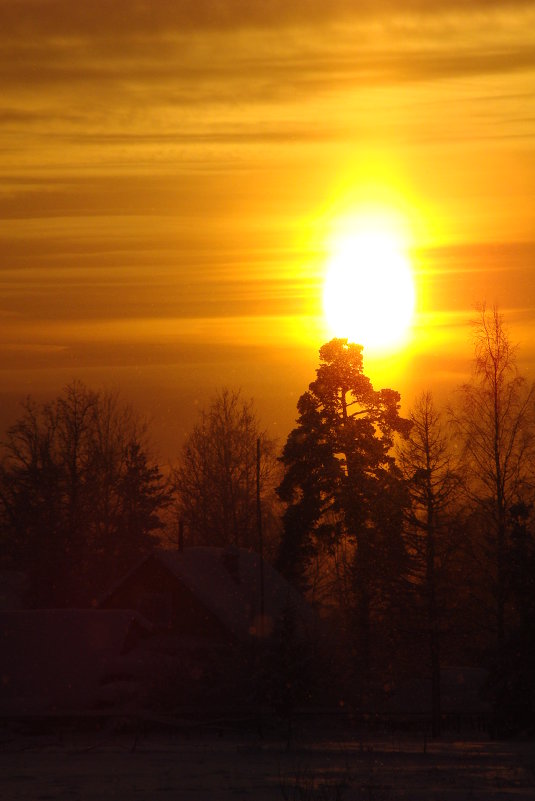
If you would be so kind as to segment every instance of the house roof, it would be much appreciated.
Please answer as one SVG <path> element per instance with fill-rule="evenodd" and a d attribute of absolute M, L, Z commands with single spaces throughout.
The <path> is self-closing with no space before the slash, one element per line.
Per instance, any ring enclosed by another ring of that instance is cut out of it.
<path fill-rule="evenodd" d="M 141 569 L 143 564 L 150 560 L 155 560 L 192 592 L 197 599 L 236 637 L 243 640 L 251 636 L 269 635 L 286 610 L 291 609 L 300 630 L 311 627 L 314 620 L 312 611 L 296 590 L 267 562 L 263 559 L 263 585 L 264 589 L 263 610 L 264 614 L 261 618 L 261 560 L 258 554 L 244 549 L 212 547 L 191 547 L 180 551 L 157 549 L 131 572 L 129 576 Z"/>
<path fill-rule="evenodd" d="M 136 632 L 149 631 L 152 626 L 133 610 L 50 609 L 46 610 L 12 610 L 0 612 L 0 708 L 3 713 L 44 712 L 88 708 L 97 703 L 103 677 L 121 661 L 121 655 L 127 652 L 135 638 Z"/>

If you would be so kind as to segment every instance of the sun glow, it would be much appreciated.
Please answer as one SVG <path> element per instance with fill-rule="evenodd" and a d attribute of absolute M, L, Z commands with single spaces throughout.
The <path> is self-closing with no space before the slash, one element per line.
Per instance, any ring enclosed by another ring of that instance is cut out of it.
<path fill-rule="evenodd" d="M 415 295 L 411 265 L 401 237 L 393 230 L 379 224 L 361 225 L 336 237 L 332 245 L 323 289 L 323 304 L 326 321 L 331 334 L 340 337 L 346 337 L 372 351 L 396 350 L 405 344 L 413 315 L 415 303 Z"/>

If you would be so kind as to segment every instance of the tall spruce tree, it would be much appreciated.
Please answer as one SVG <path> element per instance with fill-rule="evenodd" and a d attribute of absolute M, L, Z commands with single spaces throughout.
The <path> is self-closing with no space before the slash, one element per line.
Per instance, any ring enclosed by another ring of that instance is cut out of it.
<path fill-rule="evenodd" d="M 286 470 L 278 491 L 286 506 L 279 564 L 281 570 L 303 588 L 312 580 L 314 565 L 322 572 L 334 558 L 344 590 L 340 593 L 340 582 L 335 592 L 346 608 L 347 643 L 354 655 L 364 687 L 369 685 L 372 651 L 372 617 L 384 614 L 392 601 L 395 578 L 403 569 L 404 551 L 401 533 L 404 488 L 391 451 L 396 434 L 407 435 L 411 423 L 399 415 L 400 394 L 390 389 L 374 390 L 369 379 L 363 372 L 362 346 L 348 343 L 347 339 L 333 339 L 320 348 L 320 365 L 315 379 L 299 400 L 297 427 L 289 434 L 281 459 Z M 348 555 L 341 570 L 339 556 L 341 552 Z"/>

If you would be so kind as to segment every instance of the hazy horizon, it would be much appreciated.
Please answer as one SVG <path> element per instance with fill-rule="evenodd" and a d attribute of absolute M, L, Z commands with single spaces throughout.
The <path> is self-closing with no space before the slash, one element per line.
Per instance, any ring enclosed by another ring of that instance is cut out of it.
<path fill-rule="evenodd" d="M 378 359 L 364 343 L 364 369 L 377 387 L 389 385 L 401 392 L 405 411 L 420 391 L 431 388 L 440 398 L 468 377 L 471 348 L 469 323 L 476 303 L 498 304 L 519 350 L 520 368 L 529 379 L 534 377 L 535 294 L 532 287 L 535 251 L 535 8 L 532 2 L 346 2 L 183 2 L 71 4 L 63 0 L 0 0 L 0 67 L 4 79 L 0 111 L 0 216 L 2 220 L 0 306 L 1 429 L 16 418 L 21 397 L 52 398 L 74 377 L 94 388 L 120 389 L 122 397 L 154 421 L 156 443 L 163 461 L 175 457 L 199 407 L 221 386 L 239 387 L 256 401 L 263 425 L 283 442 L 293 422 L 297 399 L 314 377 L 319 347 L 337 332 L 328 329 L 322 311 L 322 289 L 329 260 L 329 238 L 342 220 L 357 221 L 370 212 L 399 220 L 406 232 L 416 292 L 415 316 L 408 341 Z"/>

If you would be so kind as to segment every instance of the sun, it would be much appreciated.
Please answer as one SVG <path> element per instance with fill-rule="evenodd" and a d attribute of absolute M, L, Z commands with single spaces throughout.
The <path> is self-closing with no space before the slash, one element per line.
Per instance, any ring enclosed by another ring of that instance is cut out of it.
<path fill-rule="evenodd" d="M 328 260 L 323 292 L 323 305 L 326 322 L 332 335 L 346 338 L 373 351 L 385 351 L 398 349 L 405 343 L 414 312 L 415 294 L 411 265 L 400 236 L 393 230 L 379 226 L 357 227 L 337 237 L 332 246 L 331 255 Z"/>

